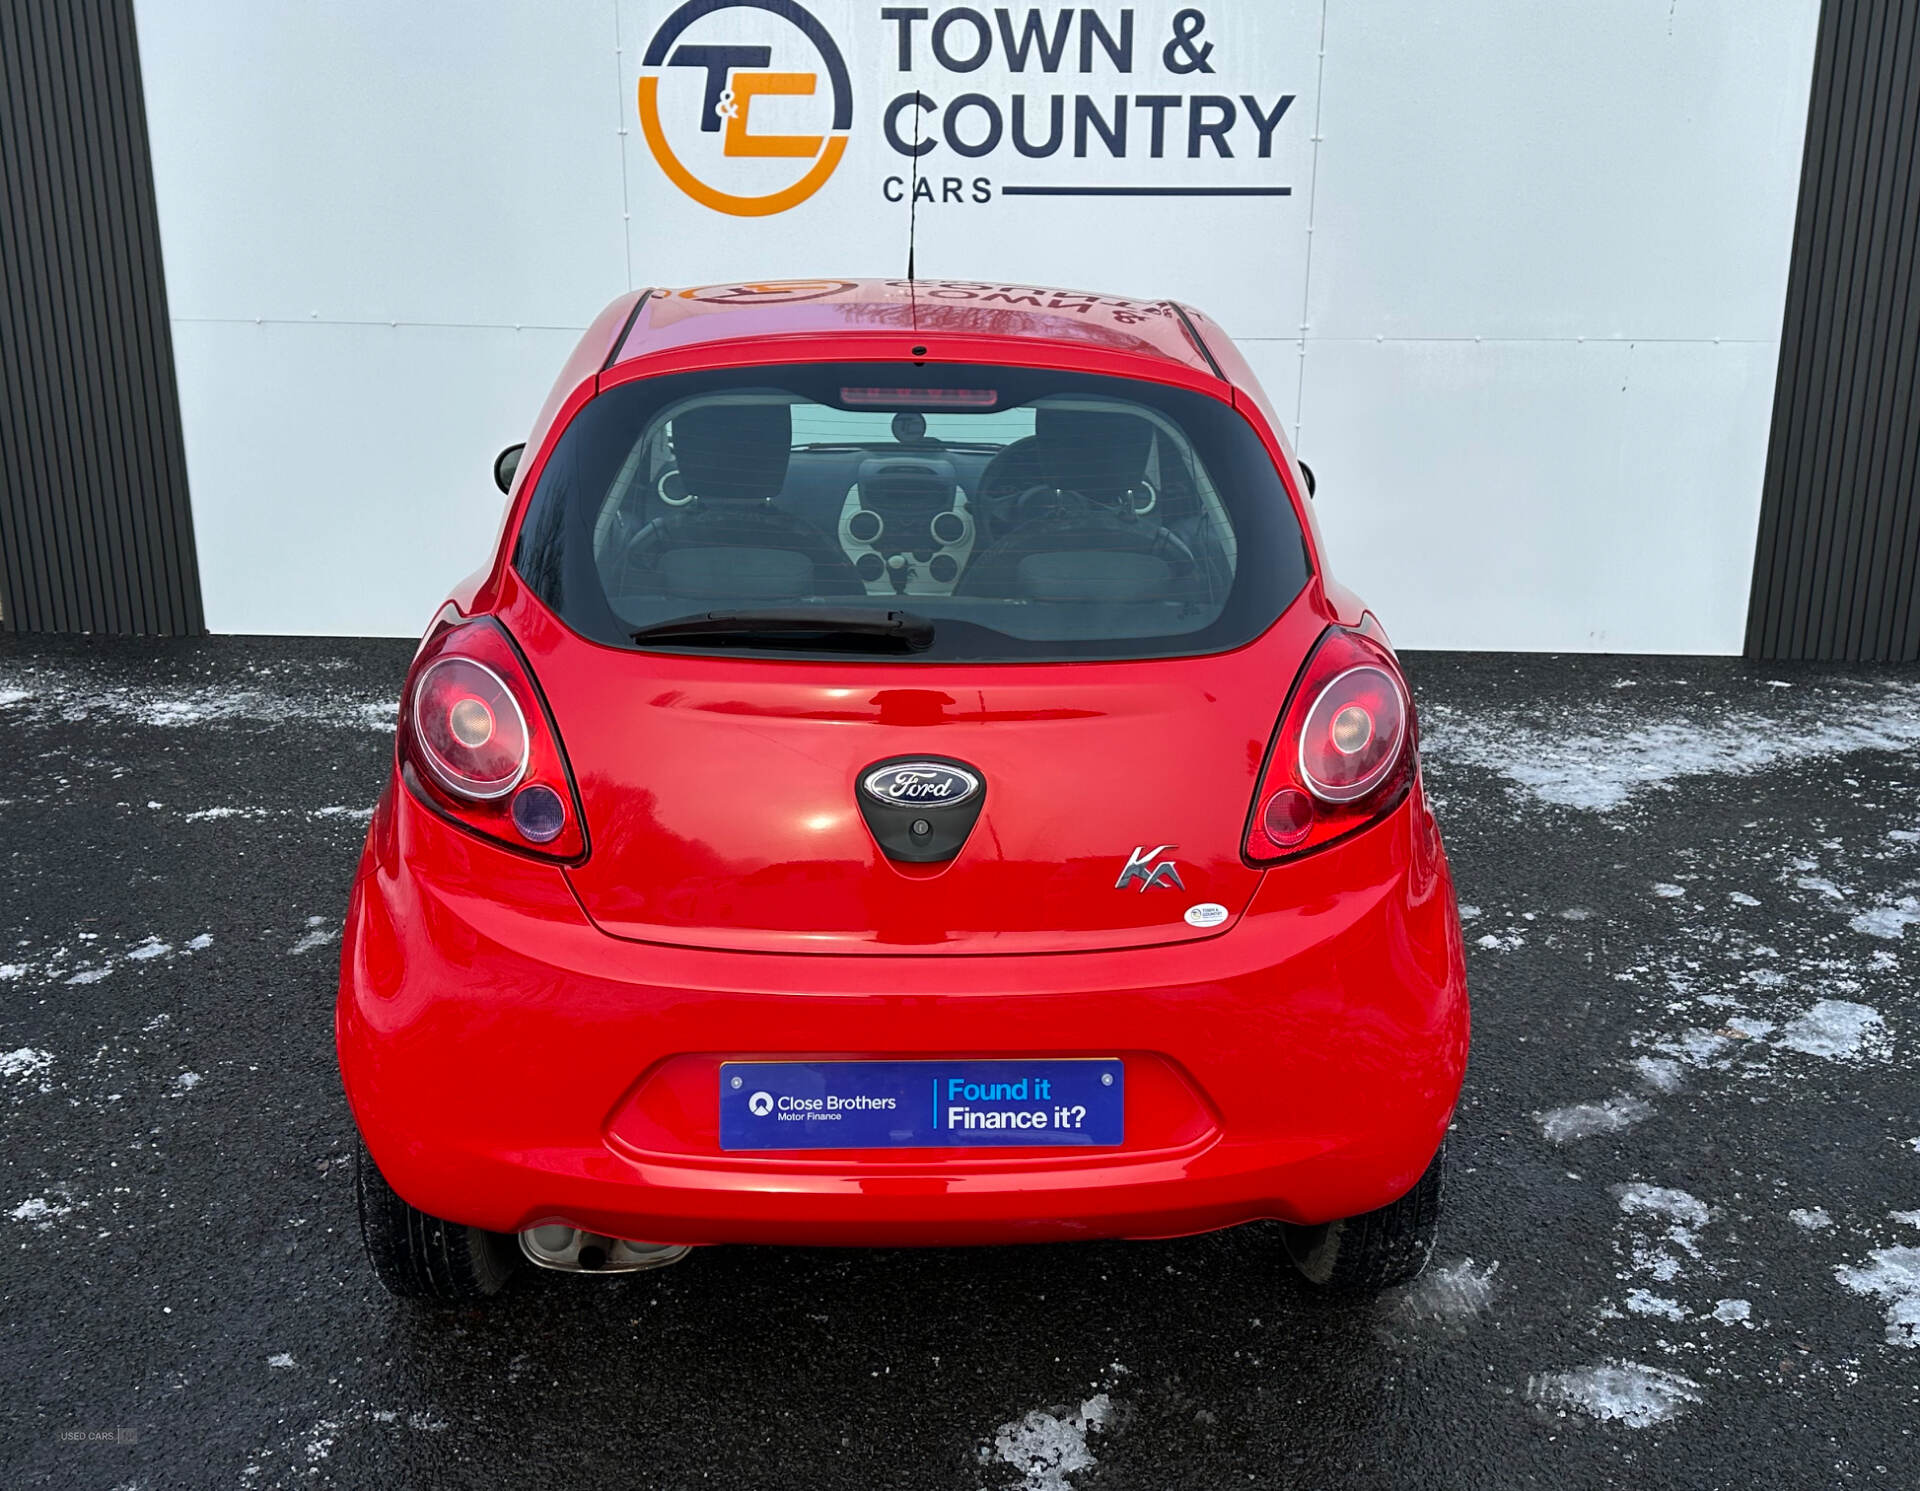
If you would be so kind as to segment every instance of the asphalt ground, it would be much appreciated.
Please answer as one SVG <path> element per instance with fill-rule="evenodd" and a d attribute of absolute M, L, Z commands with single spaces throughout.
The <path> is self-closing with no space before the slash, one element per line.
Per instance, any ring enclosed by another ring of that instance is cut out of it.
<path fill-rule="evenodd" d="M 1420 1283 L 1379 1300 L 1322 1300 L 1295 1284 L 1270 1227 L 1169 1242 L 946 1251 L 709 1250 L 663 1272 L 603 1280 L 528 1272 L 488 1311 L 423 1311 L 384 1296 L 361 1259 L 330 1030 L 339 924 L 367 812 L 387 769 L 392 704 L 411 649 L 399 643 L 225 639 L 188 643 L 0 643 L 0 1311 L 0 1487 L 730 1486 L 759 1488 L 1804 1487 L 1920 1484 L 1920 1097 L 1911 1071 L 1920 1035 L 1920 679 L 1911 673 L 1765 668 L 1730 661 L 1414 656 L 1432 783 L 1467 915 L 1476 1046 L 1454 1137 L 1451 1203 L 1435 1264 Z"/>

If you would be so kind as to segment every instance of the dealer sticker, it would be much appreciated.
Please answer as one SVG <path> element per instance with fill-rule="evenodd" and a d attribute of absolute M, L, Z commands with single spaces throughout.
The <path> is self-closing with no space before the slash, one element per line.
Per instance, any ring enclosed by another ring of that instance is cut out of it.
<path fill-rule="evenodd" d="M 1041 1146 L 1076 1147 L 1118 1146 L 1123 1140 L 1124 1065 L 1118 1058 L 1027 1061 L 787 1062 L 727 1062 L 720 1069 L 720 1141 L 723 1150 L 837 1149 Z"/>

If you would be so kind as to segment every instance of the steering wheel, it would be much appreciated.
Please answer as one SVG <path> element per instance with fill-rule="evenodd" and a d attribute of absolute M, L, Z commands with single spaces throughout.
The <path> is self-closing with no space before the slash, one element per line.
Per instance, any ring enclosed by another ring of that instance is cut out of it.
<path fill-rule="evenodd" d="M 1002 526 L 1028 519 L 1027 502 L 1038 489 L 1050 487 L 1039 466 L 1037 440 L 1027 436 L 1005 447 L 988 462 L 978 481 L 977 498 L 991 519 Z M 1146 517 L 1159 507 L 1161 493 L 1144 475 L 1119 500 L 1108 502 L 1079 497 L 1084 506 L 1132 517 Z"/>
<path fill-rule="evenodd" d="M 1041 481 L 1036 438 L 1030 436 L 1014 441 L 991 458 L 982 472 L 977 485 L 976 498 L 992 522 L 1004 526 L 1013 521 L 1017 499 Z"/>
<path fill-rule="evenodd" d="M 1070 521 L 1098 512 L 1128 520 L 1142 519 L 1152 513 L 1158 505 L 1158 493 L 1151 483 L 1143 478 L 1115 501 L 1091 497 L 1080 492 L 1043 482 L 1028 487 L 1011 501 L 1017 525 L 1035 521 Z"/>

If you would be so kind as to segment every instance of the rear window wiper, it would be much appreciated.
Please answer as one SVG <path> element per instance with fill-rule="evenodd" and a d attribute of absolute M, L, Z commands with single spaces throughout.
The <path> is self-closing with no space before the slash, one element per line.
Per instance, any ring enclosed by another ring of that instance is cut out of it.
<path fill-rule="evenodd" d="M 858 644 L 888 643 L 904 651 L 922 652 L 932 645 L 935 625 L 930 618 L 905 610 L 881 611 L 863 608 L 804 607 L 787 610 L 733 610 L 698 613 L 657 622 L 631 632 L 634 642 L 681 642 L 732 645 L 811 646 L 863 650 Z"/>

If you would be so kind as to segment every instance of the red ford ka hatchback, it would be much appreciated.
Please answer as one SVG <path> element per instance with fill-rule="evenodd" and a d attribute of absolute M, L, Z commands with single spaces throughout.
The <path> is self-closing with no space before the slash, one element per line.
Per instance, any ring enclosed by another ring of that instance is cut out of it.
<path fill-rule="evenodd" d="M 904 280 L 738 285 L 624 295 L 585 333 L 520 453 L 496 469 L 511 499 L 496 555 L 434 618 L 404 685 L 395 762 L 354 882 L 337 1013 L 339 1063 L 357 1127 L 360 1219 L 375 1272 L 397 1294 L 467 1300 L 495 1293 L 520 1263 L 605 1273 L 663 1265 L 704 1244 L 934 1245 L 1174 1236 L 1266 1219 L 1313 1284 L 1375 1288 L 1413 1277 L 1434 1245 L 1444 1145 L 1468 1050 L 1463 946 L 1448 868 L 1421 780 L 1413 705 L 1382 627 L 1325 569 L 1301 467 L 1246 363 L 1217 325 L 1190 307 L 1045 290 Z"/>

